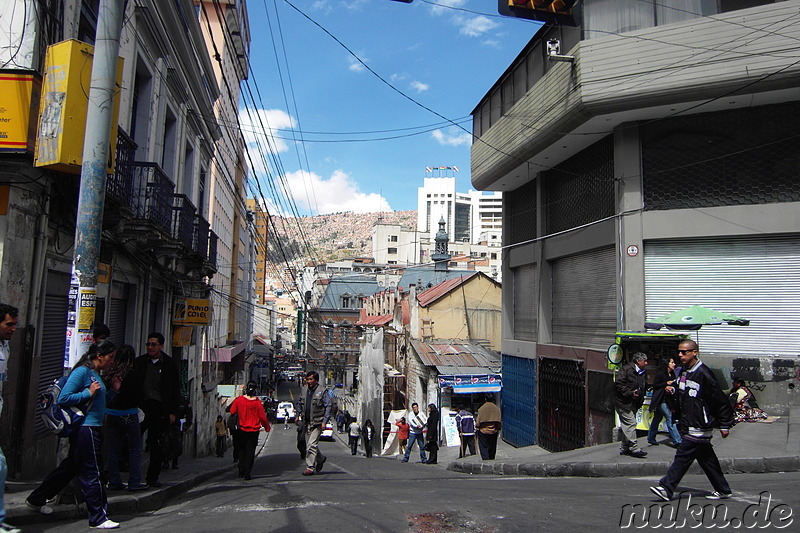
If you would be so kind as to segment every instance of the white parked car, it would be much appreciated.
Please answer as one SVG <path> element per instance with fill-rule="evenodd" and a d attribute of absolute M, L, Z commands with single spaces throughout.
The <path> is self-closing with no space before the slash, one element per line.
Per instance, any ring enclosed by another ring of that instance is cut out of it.
<path fill-rule="evenodd" d="M 320 436 L 320 440 L 331 441 L 335 440 L 334 439 L 333 426 L 331 422 L 325 423 L 325 425 Z"/>
<path fill-rule="evenodd" d="M 289 421 L 294 421 L 296 416 L 294 405 L 290 402 L 280 402 L 277 407 L 275 416 L 278 421 L 283 421 L 287 412 Z"/>

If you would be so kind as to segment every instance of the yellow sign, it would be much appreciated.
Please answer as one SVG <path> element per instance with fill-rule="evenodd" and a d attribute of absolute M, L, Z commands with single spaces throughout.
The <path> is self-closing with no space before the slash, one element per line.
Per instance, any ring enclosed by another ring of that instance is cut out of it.
<path fill-rule="evenodd" d="M 91 332 L 95 317 L 96 301 L 96 289 L 88 287 L 80 287 L 78 291 L 78 300 L 79 302 L 77 326 L 79 332 Z"/>
<path fill-rule="evenodd" d="M 176 299 L 172 322 L 175 325 L 211 325 L 211 303 L 209 299 L 199 299 L 180 298 Z"/>
<path fill-rule="evenodd" d="M 88 44 L 75 40 L 67 40 L 48 47 L 45 60 L 44 78 L 42 84 L 38 134 L 36 139 L 35 166 L 80 175 L 83 156 L 83 150 L 94 47 Z M 113 172 L 118 124 L 119 100 L 119 91 L 116 91 L 112 105 L 112 126 L 109 139 L 108 173 Z M 121 86 L 123 59 L 118 57 L 117 66 L 117 86 Z"/>
<path fill-rule="evenodd" d="M 21 153 L 33 151 L 36 126 L 36 121 L 30 118 L 38 111 L 41 82 L 38 73 L 22 71 L 2 70 L 0 74 L 0 92 L 3 96 L 0 106 L 0 153 Z"/>
<path fill-rule="evenodd" d="M 188 346 L 192 344 L 192 339 L 194 328 L 189 326 L 180 326 L 175 328 L 173 334 L 172 347 L 179 347 Z"/>

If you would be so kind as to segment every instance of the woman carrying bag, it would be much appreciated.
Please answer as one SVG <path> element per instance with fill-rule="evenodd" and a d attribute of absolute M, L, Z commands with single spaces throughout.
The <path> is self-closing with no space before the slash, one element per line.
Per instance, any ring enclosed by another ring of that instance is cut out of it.
<path fill-rule="evenodd" d="M 26 500 L 27 506 L 45 514 L 51 514 L 53 509 L 46 506 L 46 501 L 53 498 L 77 475 L 88 510 L 90 527 L 96 529 L 114 529 L 119 527 L 119 523 L 110 520 L 107 515 L 107 495 L 100 479 L 103 420 L 106 408 L 106 389 L 99 372 L 108 367 L 113 360 L 116 351 L 114 344 L 105 339 L 91 346 L 89 350 L 78 362 L 73 369 L 58 399 L 59 404 L 65 406 L 87 405 L 84 423 L 76 432 L 69 436 L 70 445 L 68 455 L 55 470 L 51 472 Z"/>

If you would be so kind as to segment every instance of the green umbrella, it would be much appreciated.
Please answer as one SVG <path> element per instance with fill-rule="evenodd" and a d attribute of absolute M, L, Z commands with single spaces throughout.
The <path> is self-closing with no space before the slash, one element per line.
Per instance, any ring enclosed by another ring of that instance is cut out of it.
<path fill-rule="evenodd" d="M 725 323 L 732 325 L 747 326 L 751 321 L 733 315 L 708 308 L 696 305 L 656 318 L 654 321 L 645 323 L 645 329 L 659 330 L 665 327 L 672 330 L 698 330 L 704 325 L 717 325 Z"/>

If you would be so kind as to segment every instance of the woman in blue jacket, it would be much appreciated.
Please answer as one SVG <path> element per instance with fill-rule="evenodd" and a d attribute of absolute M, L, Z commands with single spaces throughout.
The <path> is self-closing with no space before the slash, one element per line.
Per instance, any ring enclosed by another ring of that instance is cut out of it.
<path fill-rule="evenodd" d="M 100 476 L 102 433 L 103 420 L 106 408 L 106 389 L 99 373 L 112 362 L 115 352 L 115 345 L 109 341 L 103 340 L 91 346 L 89 350 L 79 361 L 73 369 L 58 399 L 58 403 L 64 406 L 83 406 L 86 410 L 85 422 L 76 432 L 69 436 L 70 448 L 67 456 L 56 469 L 51 472 L 26 500 L 28 506 L 44 514 L 51 514 L 53 510 L 46 505 L 47 500 L 52 499 L 77 475 L 88 510 L 90 527 L 98 529 L 113 529 L 119 527 L 118 523 L 107 518 L 107 497 Z"/>

